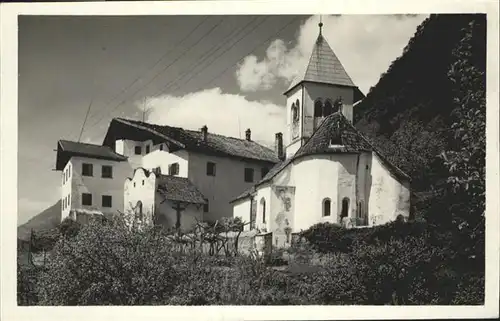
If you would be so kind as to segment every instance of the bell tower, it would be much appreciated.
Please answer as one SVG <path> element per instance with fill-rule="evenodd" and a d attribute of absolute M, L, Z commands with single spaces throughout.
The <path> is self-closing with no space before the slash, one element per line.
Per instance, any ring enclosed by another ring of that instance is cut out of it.
<path fill-rule="evenodd" d="M 316 40 L 308 63 L 292 82 L 284 94 L 286 98 L 287 117 L 286 158 L 293 156 L 296 152 L 311 136 L 317 128 L 321 125 L 322 121 L 332 113 L 341 112 L 351 123 L 353 119 L 353 105 L 364 97 L 348 75 L 340 61 L 327 42 L 322 33 L 323 22 L 319 22 L 319 35 Z"/>

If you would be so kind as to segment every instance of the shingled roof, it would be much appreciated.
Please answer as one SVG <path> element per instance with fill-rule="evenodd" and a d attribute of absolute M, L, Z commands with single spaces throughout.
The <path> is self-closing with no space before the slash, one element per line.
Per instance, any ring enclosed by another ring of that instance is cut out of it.
<path fill-rule="evenodd" d="M 308 141 L 291 157 L 277 164 L 270 170 L 266 176 L 255 185 L 231 201 L 233 202 L 248 197 L 254 192 L 256 187 L 270 181 L 293 161 L 302 157 L 316 154 L 343 153 L 375 152 L 384 164 L 395 176 L 409 181 L 410 177 L 400 169 L 389 161 L 376 149 L 373 146 L 339 111 L 325 118 L 320 127 L 316 130 Z"/>
<path fill-rule="evenodd" d="M 356 87 L 344 68 L 340 61 L 320 32 L 316 41 L 308 63 L 292 82 L 286 92 L 291 90 L 303 81 L 308 81 L 343 86 Z"/>
<path fill-rule="evenodd" d="M 183 202 L 187 203 L 198 204 L 205 204 L 206 202 L 205 196 L 197 189 L 189 179 L 183 177 L 163 175 L 159 175 L 158 180 L 157 191 L 167 199 L 173 201 Z"/>
<path fill-rule="evenodd" d="M 118 154 L 108 146 L 104 146 L 92 144 L 71 141 L 63 140 L 59 140 L 58 143 L 57 151 L 56 170 L 62 170 L 71 157 L 76 156 L 99 159 L 118 161 L 126 161 L 127 159 L 125 156 Z"/>
<path fill-rule="evenodd" d="M 103 144 L 111 144 L 112 128 L 118 126 L 129 126 L 156 136 L 160 139 L 169 143 L 177 148 L 190 150 L 196 152 L 241 158 L 245 159 L 262 161 L 272 163 L 278 163 L 279 159 L 274 151 L 254 141 L 225 136 L 208 132 L 206 141 L 204 141 L 201 131 L 188 130 L 182 128 L 163 125 L 152 124 L 139 121 L 120 118 L 113 119 Z M 126 139 L 128 132 L 125 128 L 121 128 L 119 136 Z M 115 134 L 114 139 L 118 139 Z"/>

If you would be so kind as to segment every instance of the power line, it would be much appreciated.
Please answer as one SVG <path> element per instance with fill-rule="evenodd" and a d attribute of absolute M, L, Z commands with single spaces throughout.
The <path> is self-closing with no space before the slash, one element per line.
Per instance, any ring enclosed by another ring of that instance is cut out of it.
<path fill-rule="evenodd" d="M 181 41 L 172 46 L 172 48 L 162 55 L 146 72 L 146 74 L 153 69 L 180 45 L 186 41 L 204 22 L 208 20 L 209 16 L 207 16 L 199 23 L 185 36 L 183 36 Z M 129 89 L 141 79 L 143 77 L 140 75 L 134 79 L 129 85 L 122 89 L 119 93 L 115 95 L 109 100 L 105 103 L 105 106 L 107 106 L 118 97 L 123 93 Z"/>
<path fill-rule="evenodd" d="M 208 35 L 222 23 L 223 19 L 220 19 L 218 23 L 217 23 L 199 38 L 193 45 L 188 48 L 183 52 L 175 59 L 152 78 L 148 83 L 138 90 L 137 90 L 129 97 L 132 97 L 145 88 L 153 81 L 157 78 L 165 71 L 169 68 L 176 62 L 183 57 L 189 51 L 201 42 Z M 126 102 L 127 102 L 127 98 L 123 100 L 118 104 L 109 112 L 102 117 L 96 122 L 89 127 L 93 127 L 96 125 L 103 119 L 105 115 L 109 114 L 117 109 Z"/>
<path fill-rule="evenodd" d="M 199 87 L 196 91 L 198 91 L 218 78 L 228 71 L 231 68 L 235 66 L 248 56 L 250 54 L 258 48 L 266 43 L 286 29 L 286 28 L 294 22 L 300 18 L 296 17 L 292 19 L 286 24 L 281 28 L 273 35 L 260 44 L 255 47 L 249 52 L 245 54 L 242 58 L 232 65 L 229 66 L 220 73 L 214 77 L 209 81 L 203 85 Z"/>
<path fill-rule="evenodd" d="M 82 134 L 83 134 L 84 129 L 90 110 L 92 105 L 93 99 L 94 98 L 92 98 L 89 104 L 84 121 L 82 125 L 82 127 L 78 138 L 78 142 L 80 142 Z"/>
<path fill-rule="evenodd" d="M 255 18 L 241 28 L 238 29 L 234 32 L 227 36 L 226 41 L 219 45 L 214 46 L 206 55 L 203 59 L 198 62 L 191 70 L 194 70 L 209 58 L 211 58 L 212 54 L 222 49 L 225 44 L 229 42 L 255 21 L 259 18 Z M 213 62 L 219 57 L 230 49 L 253 31 L 263 23 L 269 17 L 266 17 L 261 21 L 251 30 L 238 39 L 235 43 L 231 44 L 227 49 L 217 56 L 210 63 L 200 70 L 199 69 L 198 73 L 205 70 Z M 178 78 L 171 82 L 165 87 L 154 93 L 152 96 L 156 96 L 157 95 L 165 92 L 175 84 L 177 84 L 176 88 L 179 88 L 180 86 L 177 82 L 181 79 L 188 75 L 191 72 L 189 71 L 182 73 Z M 197 73 L 193 73 L 193 74 L 188 80 L 183 83 L 183 85 L 189 82 Z"/>

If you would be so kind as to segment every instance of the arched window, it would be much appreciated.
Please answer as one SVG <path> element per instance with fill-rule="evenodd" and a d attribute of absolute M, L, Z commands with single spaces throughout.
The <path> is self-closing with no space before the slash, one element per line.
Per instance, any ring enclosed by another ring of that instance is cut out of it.
<path fill-rule="evenodd" d="M 138 201 L 136 205 L 135 211 L 136 213 L 136 218 L 139 218 L 141 221 L 143 218 L 143 205 L 141 201 Z"/>
<path fill-rule="evenodd" d="M 298 108 L 296 104 L 294 104 L 296 103 L 292 104 L 291 110 L 292 116 L 292 121 L 293 123 L 297 122 L 299 117 L 298 112 Z"/>
<path fill-rule="evenodd" d="M 314 117 L 323 117 L 323 104 L 321 100 L 319 99 L 315 101 L 314 106 Z"/>
<path fill-rule="evenodd" d="M 342 97 L 338 97 L 335 101 L 333 105 L 333 113 L 335 113 L 341 111 L 343 104 Z"/>
<path fill-rule="evenodd" d="M 333 109 L 332 102 L 328 99 L 327 99 L 324 105 L 323 114 L 325 117 L 328 116 L 333 113 Z"/>
<path fill-rule="evenodd" d="M 262 223 L 266 224 L 266 202 L 264 198 L 262 198 L 260 202 L 262 214 Z"/>
<path fill-rule="evenodd" d="M 349 198 L 346 197 L 342 199 L 342 206 L 341 215 L 341 219 L 348 216 L 349 208 Z"/>
<path fill-rule="evenodd" d="M 329 198 L 325 198 L 323 201 L 323 216 L 330 216 L 331 214 L 331 200 Z"/>

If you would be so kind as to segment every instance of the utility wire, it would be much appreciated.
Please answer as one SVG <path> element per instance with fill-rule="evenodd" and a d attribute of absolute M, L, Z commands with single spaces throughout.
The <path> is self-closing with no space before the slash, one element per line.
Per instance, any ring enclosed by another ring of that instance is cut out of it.
<path fill-rule="evenodd" d="M 219 45 L 214 47 L 207 53 L 205 57 L 198 62 L 193 68 L 192 70 L 194 70 L 209 58 L 210 58 L 218 51 L 223 48 L 226 43 L 230 42 L 237 36 L 241 33 L 250 25 L 255 21 L 257 21 L 257 17 L 249 22 L 243 27 L 236 30 L 226 37 L 226 41 Z M 265 17 L 262 21 L 258 22 L 250 31 L 246 33 L 235 42 L 233 43 L 220 54 L 217 56 L 203 68 L 196 73 L 193 73 L 189 79 L 183 83 L 183 85 L 187 84 L 192 78 L 208 67 L 218 58 L 229 50 L 256 29 L 269 17 Z M 152 96 L 156 96 L 160 94 L 164 93 L 176 83 L 176 89 L 181 87 L 177 81 L 182 79 L 190 73 L 190 71 L 187 71 L 171 82 L 165 87 L 154 93 Z"/>
<path fill-rule="evenodd" d="M 207 16 L 199 23 L 185 36 L 183 36 L 181 41 L 172 46 L 172 48 L 165 53 L 147 70 L 145 74 L 149 73 L 152 70 L 171 53 L 177 49 L 177 47 L 183 43 L 210 17 L 208 16 Z M 130 84 L 122 89 L 119 93 L 115 95 L 109 100 L 105 103 L 105 107 L 102 109 L 104 109 L 108 106 L 117 98 L 123 93 L 125 92 L 142 79 L 145 75 L 140 75 L 134 79 Z"/>
<path fill-rule="evenodd" d="M 231 68 L 235 66 L 245 59 L 248 55 L 252 53 L 258 48 L 266 43 L 278 35 L 294 22 L 300 18 L 296 17 L 292 19 L 286 24 L 281 28 L 273 35 L 260 44 L 255 47 L 250 51 L 243 56 L 242 58 L 232 65 L 229 66 L 220 73 L 214 77 L 209 81 L 201 86 L 195 91 L 198 91 L 202 89 L 202 88 L 211 83 L 216 79 L 223 75 L 224 74 Z"/>
<path fill-rule="evenodd" d="M 82 134 L 83 134 L 84 129 L 86 122 L 88 118 L 89 113 L 92 105 L 93 99 L 94 98 L 92 98 L 89 104 L 84 121 L 82 125 L 80 133 L 78 138 L 78 142 L 80 142 Z"/>
<path fill-rule="evenodd" d="M 129 98 L 133 97 L 147 86 L 180 59 L 188 52 L 202 41 L 207 36 L 214 30 L 222 23 L 223 19 L 222 19 L 217 23 L 199 38 L 193 45 L 188 48 L 183 52 L 175 59 L 152 78 L 148 83 L 134 92 Z M 93 127 L 99 123 L 104 117 L 117 109 L 122 105 L 127 102 L 128 98 L 126 98 L 123 100 L 102 117 L 96 122 L 89 127 Z"/>

